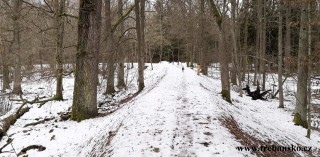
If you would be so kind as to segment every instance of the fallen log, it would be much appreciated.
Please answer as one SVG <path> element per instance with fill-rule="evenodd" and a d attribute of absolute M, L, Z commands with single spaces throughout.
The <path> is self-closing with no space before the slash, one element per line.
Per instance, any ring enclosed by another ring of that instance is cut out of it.
<path fill-rule="evenodd" d="M 14 124 L 17 120 L 27 112 L 28 112 L 30 108 L 27 106 L 25 105 L 29 104 L 40 103 L 41 106 L 42 102 L 44 104 L 49 101 L 53 100 L 54 99 L 42 100 L 40 102 L 39 97 L 36 97 L 34 100 L 30 101 L 26 99 L 23 98 L 21 94 L 20 97 L 20 98 L 23 103 L 21 105 L 17 110 L 18 111 L 14 112 L 10 115 L 6 117 L 0 121 L 0 141 L 2 140 L 3 136 L 5 136 L 7 131 L 9 130 L 10 126 Z"/>
<path fill-rule="evenodd" d="M 16 120 L 20 118 L 22 116 L 27 112 L 29 111 L 29 107 L 22 107 L 18 109 L 20 110 L 7 117 L 2 120 L 1 119 L 0 126 L 0 141 L 1 141 L 3 137 L 6 133 L 12 124 L 13 125 L 16 121 Z M 23 106 L 25 105 L 20 105 Z"/>
<path fill-rule="evenodd" d="M 258 99 L 265 100 L 268 98 L 265 98 L 265 94 L 266 95 L 272 90 L 263 91 L 265 92 L 260 93 L 260 89 L 258 86 L 257 89 L 253 92 L 251 92 L 249 85 L 245 85 L 247 86 L 241 90 L 245 90 L 247 94 L 247 96 L 253 97 L 252 98 L 252 100 L 256 100 Z"/>
<path fill-rule="evenodd" d="M 43 151 L 47 148 L 41 145 L 31 145 L 27 147 L 22 149 L 18 154 L 18 156 L 25 154 L 26 154 L 27 151 L 33 149 L 38 149 L 38 151 Z"/>

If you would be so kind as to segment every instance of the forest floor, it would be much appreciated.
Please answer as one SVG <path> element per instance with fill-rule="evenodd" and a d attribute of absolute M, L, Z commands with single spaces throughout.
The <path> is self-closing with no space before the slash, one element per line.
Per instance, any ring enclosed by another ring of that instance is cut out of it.
<path fill-rule="evenodd" d="M 31 149 L 25 153 L 30 157 L 36 156 L 43 157 L 56 156 L 71 157 L 80 156 L 147 157 L 165 157 L 174 156 L 178 157 L 247 156 L 320 156 L 320 132 L 312 130 L 311 139 L 305 138 L 307 130 L 292 123 L 294 106 L 293 99 L 289 94 L 284 109 L 279 109 L 277 100 L 264 101 L 260 100 L 255 101 L 246 96 L 240 97 L 238 93 L 232 91 L 231 95 L 233 104 L 229 104 L 221 98 L 220 91 L 221 87 L 218 72 L 211 68 L 211 77 L 196 74 L 193 69 L 186 68 L 182 71 L 182 66 L 163 62 L 155 65 L 153 70 L 148 67 L 145 71 L 145 78 L 146 88 L 140 93 L 134 96 L 137 86 L 134 78 L 137 74 L 134 68 L 128 74 L 128 91 L 121 91 L 112 98 L 103 96 L 104 89 L 99 87 L 98 96 L 100 117 L 86 120 L 79 122 L 61 120 L 59 113 L 69 111 L 72 104 L 73 76 L 64 78 L 64 95 L 65 101 L 52 101 L 39 108 L 37 104 L 30 105 L 31 109 L 14 124 L 0 143 L 0 148 L 6 144 L 7 139 L 13 139 L 12 143 L 3 148 L 0 156 L 17 156 L 22 149 L 32 145 L 42 145 L 46 150 Z M 31 99 L 36 96 L 43 97 L 51 97 L 54 90 L 54 83 L 46 81 L 41 82 L 36 81 L 26 83 L 23 87 L 26 98 Z M 272 150 L 272 147 L 283 148 L 295 148 L 295 150 L 281 151 Z M 299 151 L 298 147 L 311 148 L 311 151 Z M 35 125 L 25 125 L 44 120 L 48 120 Z M 19 102 L 14 103 L 13 111 L 19 106 Z M 126 101 L 120 101 L 129 96 L 133 98 Z M 102 80 L 101 87 L 105 84 Z"/>

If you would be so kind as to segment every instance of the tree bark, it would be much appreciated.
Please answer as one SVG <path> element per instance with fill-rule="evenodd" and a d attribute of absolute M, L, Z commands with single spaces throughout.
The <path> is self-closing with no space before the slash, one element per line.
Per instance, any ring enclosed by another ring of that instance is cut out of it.
<path fill-rule="evenodd" d="M 13 89 L 12 93 L 15 94 L 22 94 L 21 81 L 22 83 L 21 68 L 21 52 L 20 45 L 21 47 L 20 34 L 20 20 L 21 16 L 22 0 L 14 0 L 13 3 L 13 45 L 12 50 L 14 54 L 15 58 L 15 65 L 14 76 Z"/>
<path fill-rule="evenodd" d="M 63 92 L 62 94 L 63 88 L 63 64 L 62 57 L 64 50 L 63 42 L 64 38 L 64 17 L 60 15 L 64 14 L 65 10 L 65 0 L 57 0 L 54 2 L 55 6 L 55 18 L 56 38 L 56 62 L 57 66 L 56 73 L 56 82 L 57 80 L 56 89 L 56 93 L 54 97 L 55 100 L 63 100 Z"/>
<path fill-rule="evenodd" d="M 2 72 L 3 76 L 2 81 L 2 90 L 5 91 L 6 89 L 10 89 L 10 79 L 9 74 L 10 76 L 9 66 L 7 60 L 8 60 L 7 55 L 7 53 L 4 47 L 2 52 L 1 51 L 2 65 Z M 5 45 L 1 45 L 3 48 L 4 46 Z"/>
<path fill-rule="evenodd" d="M 231 2 L 232 8 L 231 15 L 232 13 L 232 30 L 231 34 L 233 46 L 233 66 L 235 73 L 236 76 L 235 81 L 236 79 L 235 83 L 237 84 L 237 78 L 239 82 L 239 89 L 242 89 L 241 74 L 241 67 L 239 58 L 238 53 L 239 53 L 238 50 L 237 37 L 238 27 L 236 21 L 236 12 L 237 4 L 236 0 L 232 0 Z M 242 97 L 243 93 L 243 91 L 241 90 L 238 92 L 240 93 L 240 97 Z"/>
<path fill-rule="evenodd" d="M 97 114 L 97 89 L 98 81 L 97 83 L 98 71 L 98 55 L 100 47 L 101 19 L 101 0 L 80 0 L 79 14 L 78 29 L 78 45 L 76 57 L 76 61 L 75 80 L 73 98 L 72 111 L 71 118 L 74 120 L 79 121 L 96 116 Z"/>
<path fill-rule="evenodd" d="M 230 87 L 229 80 L 229 74 L 227 57 L 225 51 L 225 45 L 226 47 L 224 40 L 225 42 L 225 33 L 223 29 L 223 20 L 221 14 L 218 9 L 213 0 L 209 0 L 210 7 L 212 15 L 215 17 L 215 20 L 218 26 L 219 36 L 218 35 L 219 49 L 219 56 L 221 71 L 220 69 L 221 79 L 222 89 L 221 93 L 223 98 L 224 99 L 228 102 L 231 103 Z"/>
<path fill-rule="evenodd" d="M 249 63 L 248 50 L 248 22 L 249 20 L 248 16 L 249 4 L 249 0 L 246 0 L 245 3 L 245 19 L 244 32 L 244 36 L 243 51 L 245 52 L 243 52 L 245 56 L 244 59 L 243 64 L 244 62 L 243 68 L 244 66 L 243 75 L 243 80 L 245 80 L 245 77 L 246 71 L 248 75 L 247 80 L 247 84 L 248 86 L 250 84 L 249 80 L 250 82 L 250 72 L 249 67 L 251 63 Z"/>
<path fill-rule="evenodd" d="M 145 4 L 145 0 L 135 0 L 135 4 L 136 22 L 136 27 L 138 46 L 137 50 L 138 56 L 138 90 L 139 92 L 142 91 L 145 86 L 144 83 L 144 57 L 145 49 L 144 34 L 144 30 L 145 18 L 144 14 Z"/>
<path fill-rule="evenodd" d="M 312 99 L 311 94 L 312 94 L 311 87 L 312 83 L 311 81 L 312 65 L 310 61 L 311 60 L 310 58 L 312 50 L 312 37 L 311 30 L 312 32 L 311 23 L 311 5 L 309 2 L 307 7 L 308 17 L 308 52 L 308 82 L 307 80 L 308 87 L 307 92 L 308 90 L 307 97 L 307 122 L 308 126 L 307 129 L 307 133 L 306 137 L 310 139 L 311 133 L 311 103 Z"/>
<path fill-rule="evenodd" d="M 29 107 L 24 107 L 19 110 L 19 112 L 16 112 L 12 114 L 5 118 L 1 119 L 0 124 L 1 122 L 0 131 L 0 140 L 2 140 L 3 136 L 5 136 L 7 132 L 11 126 L 12 125 L 22 116 L 27 112 L 29 111 Z"/>
<path fill-rule="evenodd" d="M 262 33 L 263 37 L 262 50 L 262 60 L 263 58 L 262 63 L 262 70 L 261 70 L 263 74 L 262 86 L 262 90 L 265 91 L 266 89 L 266 68 L 267 68 L 265 64 L 268 62 L 265 61 L 266 57 L 266 43 L 267 45 L 266 37 L 266 33 L 267 29 L 266 31 L 267 23 L 267 14 L 266 16 L 267 11 L 265 10 L 267 10 L 267 6 L 266 1 L 264 1 L 263 16 L 264 16 L 263 27 L 263 35 Z"/>
<path fill-rule="evenodd" d="M 258 3 L 259 9 L 259 11 L 261 15 L 259 19 L 260 19 L 260 25 L 261 29 L 260 34 L 260 44 L 259 42 L 260 48 L 260 54 L 259 59 L 260 57 L 260 62 L 259 69 L 261 75 L 262 73 L 262 88 L 263 92 L 265 90 L 266 74 L 265 67 L 265 63 L 264 58 L 265 60 L 266 46 L 266 2 L 262 0 L 259 0 L 259 5 Z M 261 81 L 261 77 L 259 80 Z"/>
<path fill-rule="evenodd" d="M 109 58 L 107 61 L 107 82 L 107 86 L 105 94 L 111 94 L 115 92 L 114 81 L 114 76 L 115 68 L 114 64 L 115 54 L 115 49 L 114 44 L 115 44 L 114 40 L 114 36 L 112 31 L 111 16 L 111 0 L 105 0 L 105 16 L 106 30 L 107 40 L 107 53 Z"/>
<path fill-rule="evenodd" d="M 160 35 L 161 39 L 159 40 L 161 40 L 160 47 L 160 63 L 162 61 L 163 51 L 163 16 L 162 18 L 163 14 L 162 16 L 163 12 L 163 5 L 162 7 L 163 0 L 161 0 L 160 13 Z"/>
<path fill-rule="evenodd" d="M 290 66 L 291 63 L 289 62 L 291 57 L 291 29 L 290 25 L 291 19 L 291 10 L 290 1 L 287 1 L 286 12 L 286 23 L 285 40 L 286 38 L 285 43 L 285 70 L 287 75 L 289 75 L 291 73 Z"/>
<path fill-rule="evenodd" d="M 122 45 L 119 45 L 118 50 L 118 57 L 119 55 L 118 59 L 119 61 L 118 66 L 119 64 L 118 71 L 118 88 L 122 88 L 126 87 L 125 81 L 124 78 L 124 55 L 126 54 L 124 54 Z M 118 18 L 120 19 L 123 15 L 123 2 L 122 0 L 118 0 Z M 125 23 L 121 22 L 119 27 L 120 27 L 119 31 L 121 35 L 124 31 L 124 24 Z M 120 36 L 119 37 L 120 39 Z"/>
<path fill-rule="evenodd" d="M 205 2 L 204 0 L 200 0 L 200 26 L 199 24 L 200 32 L 200 61 L 201 71 L 203 75 L 207 75 L 207 62 L 206 64 L 208 50 L 207 47 L 208 47 L 207 42 L 207 36 L 205 32 L 205 20 L 206 22 L 205 15 Z"/>
<path fill-rule="evenodd" d="M 284 108 L 283 91 L 282 78 L 283 68 L 282 69 L 283 62 L 282 64 L 283 56 L 283 52 L 282 48 L 283 37 L 282 32 L 283 34 L 282 27 L 283 20 L 282 11 L 282 5 L 280 1 L 279 3 L 279 17 L 278 34 L 278 77 L 279 95 L 279 108 Z"/>
<path fill-rule="evenodd" d="M 307 25 L 308 21 L 307 16 L 307 7 L 308 3 L 304 2 L 305 3 L 301 3 L 301 16 L 300 25 L 299 40 L 298 61 L 298 74 L 297 89 L 296 102 L 294 120 L 295 125 L 299 125 L 304 127 L 306 128 L 308 127 L 307 120 L 307 95 L 308 73 L 307 58 L 308 46 L 307 29 Z"/>

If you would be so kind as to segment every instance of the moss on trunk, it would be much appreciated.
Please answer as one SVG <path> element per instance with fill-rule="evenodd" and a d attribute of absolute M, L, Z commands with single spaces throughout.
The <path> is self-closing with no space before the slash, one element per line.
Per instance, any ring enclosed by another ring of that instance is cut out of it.
<path fill-rule="evenodd" d="M 299 113 L 295 113 L 293 121 L 295 125 L 301 126 L 305 128 L 308 128 L 308 124 L 307 121 L 302 120 L 301 115 Z"/>
<path fill-rule="evenodd" d="M 106 95 L 115 93 L 115 91 L 114 86 L 110 85 L 108 85 L 105 93 L 104 94 Z"/>
<path fill-rule="evenodd" d="M 231 100 L 230 91 L 226 90 L 222 90 L 221 92 L 223 99 L 230 103 L 232 103 Z"/>
<path fill-rule="evenodd" d="M 141 92 L 144 88 L 145 87 L 144 83 L 139 83 L 139 88 L 138 92 Z"/>
<path fill-rule="evenodd" d="M 101 1 L 90 1 L 80 0 L 78 30 L 78 42 L 76 58 L 76 64 L 74 90 L 73 97 L 72 112 L 71 119 L 78 121 L 94 117 L 98 114 L 97 108 L 97 104 L 98 66 L 98 56 L 100 49 L 100 45 L 101 17 Z"/>
<path fill-rule="evenodd" d="M 86 119 L 92 118 L 98 115 L 96 114 L 91 114 L 87 112 L 83 111 L 79 111 L 76 113 L 77 112 L 72 112 L 71 117 L 72 120 L 79 122 Z M 74 111 L 74 108 L 73 109 Z"/>
<path fill-rule="evenodd" d="M 56 93 L 59 95 L 55 95 L 53 98 L 53 100 L 62 101 L 63 99 L 62 93 Z"/>
<path fill-rule="evenodd" d="M 20 118 L 22 116 L 27 112 L 29 111 L 29 108 L 27 107 L 23 108 L 22 108 L 15 113 L 2 120 L 1 121 L 2 126 L 0 128 L 0 141 L 2 138 L 6 133 L 12 124 L 13 125 L 16 121 L 16 120 Z"/>

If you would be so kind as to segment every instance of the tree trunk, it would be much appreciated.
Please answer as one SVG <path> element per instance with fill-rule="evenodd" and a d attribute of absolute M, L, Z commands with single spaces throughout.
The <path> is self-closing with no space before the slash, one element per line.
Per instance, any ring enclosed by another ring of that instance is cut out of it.
<path fill-rule="evenodd" d="M 98 56 L 100 47 L 101 19 L 101 0 L 91 0 L 93 1 L 80 0 L 79 14 L 78 29 L 78 45 L 76 57 L 76 61 L 75 80 L 73 97 L 72 112 L 72 119 L 79 121 L 96 116 L 97 114 L 97 89 L 98 81 L 97 83 L 98 71 Z"/>
<path fill-rule="evenodd" d="M 161 39 L 160 48 L 160 63 L 162 61 L 163 51 L 163 39 L 164 41 L 163 36 L 163 23 L 162 19 L 163 21 L 162 13 L 163 9 L 162 2 L 161 0 L 160 15 L 160 39 L 161 37 L 160 41 Z"/>
<path fill-rule="evenodd" d="M 150 49 L 150 45 L 147 49 L 148 49 L 150 56 L 151 71 L 152 69 L 153 71 L 153 53 L 151 47 Z"/>
<path fill-rule="evenodd" d="M 260 74 L 262 74 L 262 91 L 266 90 L 265 89 L 266 76 L 265 63 L 264 58 L 265 60 L 266 46 L 266 2 L 262 0 L 260 0 L 261 8 L 261 23 L 260 40 L 260 70 Z"/>
<path fill-rule="evenodd" d="M 10 89 L 10 79 L 9 74 L 10 76 L 9 66 L 7 60 L 8 60 L 7 55 L 7 53 L 4 47 L 3 49 L 3 51 L 1 53 L 2 69 L 2 76 L 3 74 L 2 81 L 2 90 L 5 91 L 6 89 Z M 5 47 L 3 46 L 5 45 L 0 45 L 0 46 Z"/>
<path fill-rule="evenodd" d="M 222 96 L 226 101 L 231 103 L 230 87 L 229 80 L 229 70 L 227 58 L 225 51 L 225 39 L 224 32 L 220 31 L 219 38 L 219 56 L 221 71 L 220 69 L 221 78 L 222 90 L 221 92 Z"/>
<path fill-rule="evenodd" d="M 136 22 L 136 27 L 138 46 L 138 51 L 137 49 L 138 57 L 138 90 L 139 92 L 142 91 L 145 86 L 144 83 L 144 55 L 145 51 L 144 32 L 145 17 L 144 14 L 145 4 L 145 0 L 141 0 L 139 3 L 140 0 L 135 0 L 135 4 Z"/>
<path fill-rule="evenodd" d="M 146 0 L 141 0 L 141 5 L 140 9 L 141 9 L 140 13 L 141 17 L 141 28 L 141 55 L 139 59 L 139 68 L 138 66 L 139 71 L 139 75 L 138 79 L 139 83 L 139 91 L 142 91 L 145 86 L 144 81 L 144 70 L 145 60 L 144 62 L 146 49 L 145 38 L 145 20 L 146 22 L 145 15 L 145 4 Z"/>
<path fill-rule="evenodd" d="M 107 86 L 105 94 L 111 94 L 115 92 L 114 81 L 114 76 L 115 68 L 114 63 L 115 55 L 114 38 L 112 30 L 111 17 L 111 0 L 105 0 L 105 15 L 106 31 L 105 29 L 107 36 L 107 53 L 109 57 L 109 58 L 107 61 L 107 76 Z"/>
<path fill-rule="evenodd" d="M 286 38 L 285 43 L 285 70 L 287 75 L 289 75 L 291 72 L 290 68 L 291 68 L 290 66 L 291 62 L 290 64 L 291 52 L 291 29 L 290 25 L 291 19 L 291 6 L 290 1 L 287 2 L 286 11 L 286 23 L 285 40 Z"/>
<path fill-rule="evenodd" d="M 56 73 L 56 78 L 57 82 L 56 87 L 56 93 L 54 97 L 55 100 L 63 100 L 63 93 L 62 95 L 63 87 L 63 64 L 62 57 L 64 50 L 63 42 L 64 36 L 64 20 L 63 16 L 61 16 L 65 11 L 65 0 L 57 0 L 53 3 L 55 3 L 55 17 L 56 37 L 56 62 L 57 66 Z"/>
<path fill-rule="evenodd" d="M 308 63 L 308 82 L 307 80 L 308 87 L 307 92 L 308 90 L 307 99 L 307 122 L 308 126 L 307 129 L 307 133 L 306 137 L 310 139 L 311 133 L 311 103 L 312 99 L 311 94 L 311 87 L 312 81 L 311 83 L 312 66 L 310 60 L 311 59 L 309 59 L 307 63 Z M 312 32 L 311 23 L 311 5 L 309 2 L 307 7 L 308 17 L 308 58 L 310 58 L 311 54 L 312 48 L 312 43 L 311 30 Z"/>
<path fill-rule="evenodd" d="M 255 56 L 257 58 L 253 59 L 255 60 L 254 67 L 254 74 L 253 85 L 257 85 L 258 84 L 257 82 L 261 80 L 258 80 L 258 74 L 259 70 L 258 72 L 260 65 L 259 67 L 260 63 L 260 42 L 261 36 L 260 38 L 261 33 L 260 35 L 261 29 L 261 25 L 258 19 L 256 29 L 256 40 L 255 45 L 256 43 L 255 48 L 256 51 Z M 258 14 L 258 15 L 257 19 L 261 18 L 259 13 Z M 258 11 L 259 12 L 259 8 Z"/>
<path fill-rule="evenodd" d="M 15 94 L 22 94 L 21 81 L 22 83 L 21 68 L 21 54 L 20 43 L 21 45 L 20 36 L 20 20 L 22 4 L 22 0 L 14 0 L 13 3 L 13 45 L 12 50 L 15 56 L 15 65 L 14 76 L 13 89 L 12 93 Z"/>
<path fill-rule="evenodd" d="M 249 4 L 249 0 L 246 0 L 245 5 L 245 17 L 244 34 L 244 40 L 243 51 L 245 52 L 243 52 L 245 56 L 244 59 L 243 64 L 244 62 L 243 68 L 244 66 L 243 75 L 243 80 L 242 78 L 243 82 L 245 79 L 245 75 L 247 71 L 248 76 L 247 85 L 251 84 L 250 83 L 249 80 L 250 82 L 250 72 L 249 67 L 251 63 L 249 63 L 248 50 L 248 22 L 249 20 L 248 16 Z"/>
<path fill-rule="evenodd" d="M 283 65 L 282 61 L 283 59 L 282 42 L 283 37 L 282 34 L 283 33 L 282 28 L 283 19 L 282 12 L 282 5 L 280 1 L 279 4 L 279 17 L 278 34 L 278 77 L 279 95 L 279 108 L 284 108 L 283 92 L 282 77 L 283 70 L 282 65 Z"/>
<path fill-rule="evenodd" d="M 206 64 L 207 56 L 207 50 L 208 52 L 207 45 L 207 37 L 205 31 L 205 20 L 206 22 L 205 15 L 205 1 L 203 0 L 202 0 L 198 2 L 200 2 L 200 27 L 199 25 L 200 33 L 200 59 L 201 71 L 203 75 L 207 75 L 207 62 Z"/>
<path fill-rule="evenodd" d="M 239 82 L 239 89 L 242 89 L 241 74 L 241 68 L 240 61 L 238 55 L 239 52 L 238 51 L 237 37 L 238 27 L 236 21 L 236 12 L 237 4 L 236 0 L 232 0 L 231 2 L 232 8 L 232 30 L 231 34 L 233 46 L 233 66 L 235 73 L 236 76 L 235 81 L 236 84 L 235 85 L 237 84 L 237 78 Z M 242 97 L 243 93 L 243 91 L 241 90 L 238 92 L 240 93 L 240 97 Z"/>
<path fill-rule="evenodd" d="M 119 61 L 118 66 L 119 64 L 118 71 L 118 88 L 122 88 L 126 87 L 125 81 L 124 78 L 124 55 L 126 54 L 124 54 L 122 45 L 119 45 L 118 50 L 119 58 L 118 56 Z M 118 0 L 118 18 L 120 19 L 123 15 L 123 2 L 122 0 Z M 119 31 L 121 35 L 124 31 L 124 24 L 125 23 L 121 22 L 119 27 L 120 27 Z M 120 39 L 120 36 L 119 37 Z"/>
<path fill-rule="evenodd" d="M 43 57 L 42 56 L 45 51 L 45 46 L 46 48 L 45 44 L 45 40 L 44 33 L 43 31 L 41 34 L 41 47 L 39 51 L 39 60 L 41 75 L 42 78 L 44 74 L 43 65 Z"/>
<path fill-rule="evenodd" d="M 308 23 L 307 14 L 307 7 L 308 3 L 301 3 L 302 7 L 301 8 L 301 16 L 300 27 L 299 40 L 298 61 L 298 74 L 297 89 L 296 102 L 294 120 L 295 125 L 299 125 L 304 127 L 306 128 L 308 127 L 307 120 L 307 93 L 308 75 L 307 56 L 308 48 L 307 27 L 307 21 Z"/>
<path fill-rule="evenodd" d="M 221 93 L 223 98 L 224 99 L 228 102 L 231 103 L 230 87 L 229 82 L 229 71 L 227 58 L 225 50 L 225 42 L 224 42 L 226 37 L 223 28 L 223 20 L 221 15 L 218 9 L 213 0 L 210 0 L 209 2 L 212 15 L 215 17 L 215 20 L 218 26 L 219 34 L 218 38 L 219 42 L 219 51 L 220 69 L 222 89 Z"/>
<path fill-rule="evenodd" d="M 2 87 L 2 88 L 5 92 L 6 89 L 10 89 L 10 82 L 9 73 L 10 75 L 9 70 L 9 68 L 7 64 L 5 63 L 3 63 L 3 80 L 2 84 L 3 82 Z"/>

